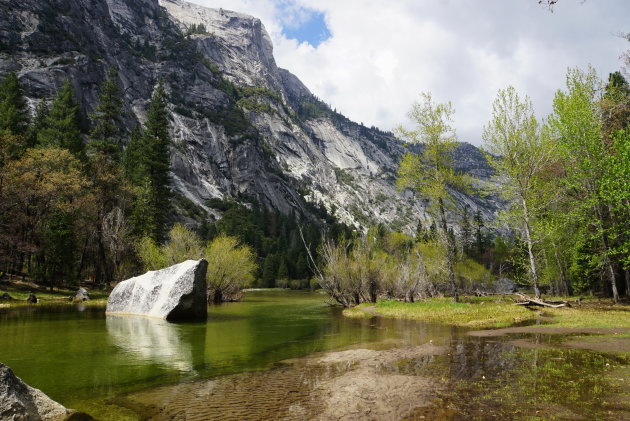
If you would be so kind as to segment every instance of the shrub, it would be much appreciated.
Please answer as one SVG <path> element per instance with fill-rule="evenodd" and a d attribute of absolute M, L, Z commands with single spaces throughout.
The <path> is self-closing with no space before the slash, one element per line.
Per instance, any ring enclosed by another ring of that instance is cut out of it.
<path fill-rule="evenodd" d="M 231 301 L 239 299 L 243 288 L 250 285 L 253 281 L 257 267 L 254 253 L 248 245 L 239 245 L 237 238 L 223 235 L 216 238 L 204 248 L 198 235 L 177 222 L 169 232 L 168 241 L 162 246 L 157 245 L 151 238 L 145 237 L 137 244 L 137 251 L 145 270 L 158 270 L 191 259 L 205 258 L 208 262 L 208 268 L 206 276 L 208 287 L 208 302 L 218 303 L 224 301 Z"/>
<path fill-rule="evenodd" d="M 207 245 L 205 257 L 208 261 L 207 282 L 208 280 L 208 301 L 216 303 L 233 300 L 237 298 L 243 288 L 252 284 L 254 280 L 254 274 L 257 269 L 254 253 L 250 247 L 246 245 L 239 245 L 238 240 L 234 237 L 220 235 Z"/>

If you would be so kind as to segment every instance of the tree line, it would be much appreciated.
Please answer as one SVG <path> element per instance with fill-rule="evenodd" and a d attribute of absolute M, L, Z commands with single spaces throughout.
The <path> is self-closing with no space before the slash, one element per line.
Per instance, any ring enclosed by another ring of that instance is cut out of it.
<path fill-rule="evenodd" d="M 65 81 L 54 98 L 39 100 L 34 113 L 30 113 L 16 74 L 7 74 L 0 82 L 0 275 L 20 275 L 50 287 L 75 285 L 88 279 L 99 287 L 137 274 L 141 271 L 161 268 L 185 259 L 204 257 L 210 261 L 229 262 L 235 255 L 246 256 L 241 265 L 232 265 L 231 274 L 225 269 L 224 282 L 208 277 L 210 302 L 236 298 L 241 287 L 248 286 L 305 288 L 312 273 L 312 266 L 308 262 L 306 245 L 315 255 L 324 236 L 350 235 L 351 229 L 335 220 L 322 204 L 306 204 L 316 219 L 299 223 L 296 215 L 284 215 L 259 205 L 255 200 L 242 197 L 240 201 L 209 199 L 205 205 L 223 212 L 222 219 L 212 224 L 203 209 L 173 193 L 169 188 L 170 147 L 166 90 L 160 81 L 155 88 L 147 111 L 145 123 L 129 130 L 116 71 L 110 68 L 103 81 L 94 111 L 87 116 L 82 115 L 71 80 Z M 177 218 L 176 205 L 201 216 L 196 227 L 173 225 Z M 181 246 L 182 239 L 187 236 L 191 243 Z M 173 258 L 173 246 L 178 250 Z"/>
<path fill-rule="evenodd" d="M 144 126 L 134 129 L 129 135 L 124 123 L 124 107 L 115 69 L 110 69 L 100 89 L 98 104 L 86 120 L 81 114 L 71 80 L 66 80 L 52 100 L 41 99 L 31 119 L 17 76 L 10 72 L 0 83 L 0 221 L 0 272 L 28 275 L 35 280 L 53 287 L 62 283 L 72 284 L 89 277 L 100 286 L 134 272 L 137 266 L 132 256 L 134 239 L 146 236 L 160 242 L 164 237 L 169 214 L 169 140 L 164 87 L 159 83 L 153 94 Z"/>

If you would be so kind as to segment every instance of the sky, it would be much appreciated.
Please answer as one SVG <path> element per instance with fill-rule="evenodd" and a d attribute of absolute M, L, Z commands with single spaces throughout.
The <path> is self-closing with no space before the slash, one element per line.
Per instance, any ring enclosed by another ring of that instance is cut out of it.
<path fill-rule="evenodd" d="M 274 54 L 277 64 L 297 75 L 312 92 L 335 109 L 354 121 L 389 131 L 400 124 L 411 127 L 407 114 L 413 102 L 419 100 L 421 92 L 431 92 L 436 102 L 451 101 L 455 109 L 454 122 L 459 140 L 481 145 L 483 126 L 490 120 L 492 103 L 499 89 L 512 85 L 520 93 L 530 96 L 539 119 L 550 113 L 555 92 L 564 86 L 566 72 L 569 67 L 587 68 L 591 64 L 603 80 L 612 72 L 623 68 L 623 60 L 619 58 L 630 46 L 618 33 L 630 33 L 630 0 L 559 0 L 552 12 L 536 0 L 225 0 L 191 0 L 197 4 L 250 14 L 261 19 L 274 42 Z"/>

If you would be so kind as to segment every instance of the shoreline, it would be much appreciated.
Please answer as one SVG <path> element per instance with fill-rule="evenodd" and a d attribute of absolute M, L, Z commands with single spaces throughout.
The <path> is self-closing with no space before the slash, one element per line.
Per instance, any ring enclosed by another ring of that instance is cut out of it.
<path fill-rule="evenodd" d="M 352 318 L 361 318 L 380 317 L 422 321 L 475 329 L 488 329 L 510 327 L 517 325 L 542 324 L 549 327 L 580 328 L 630 328 L 630 304 L 612 304 L 605 301 L 586 300 L 574 307 L 556 308 L 538 307 L 530 308 L 514 305 L 514 300 L 502 297 L 466 297 L 460 302 L 454 304 L 450 298 L 431 298 L 413 303 L 408 303 L 391 300 L 383 300 L 376 303 L 364 303 L 352 308 L 343 309 L 343 315 Z"/>

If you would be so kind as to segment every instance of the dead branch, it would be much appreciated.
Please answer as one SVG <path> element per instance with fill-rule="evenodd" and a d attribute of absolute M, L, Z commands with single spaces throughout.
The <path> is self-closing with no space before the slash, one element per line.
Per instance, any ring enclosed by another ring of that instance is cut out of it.
<path fill-rule="evenodd" d="M 546 302 L 542 300 L 530 297 L 518 292 L 514 294 L 519 297 L 521 301 L 515 303 L 515 305 L 532 306 L 537 306 L 554 308 L 571 307 L 569 303 L 565 301 L 561 302 Z"/>

